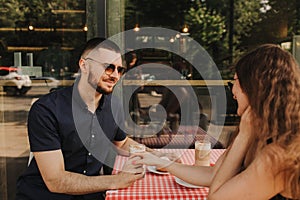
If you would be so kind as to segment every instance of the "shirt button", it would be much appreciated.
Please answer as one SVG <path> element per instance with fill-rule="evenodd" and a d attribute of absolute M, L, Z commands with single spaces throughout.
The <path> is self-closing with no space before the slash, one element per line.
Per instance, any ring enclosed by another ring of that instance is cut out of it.
<path fill-rule="evenodd" d="M 92 138 L 96 137 L 94 136 L 96 135 L 92 135 Z"/>
<path fill-rule="evenodd" d="M 91 153 L 89 151 L 88 155 L 91 156 Z"/>
<path fill-rule="evenodd" d="M 86 170 L 85 171 L 84 169 L 83 174 L 86 174 Z"/>

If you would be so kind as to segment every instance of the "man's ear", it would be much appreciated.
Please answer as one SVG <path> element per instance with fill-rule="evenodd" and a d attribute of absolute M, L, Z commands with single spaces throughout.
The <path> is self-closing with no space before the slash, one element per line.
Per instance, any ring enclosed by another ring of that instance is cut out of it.
<path fill-rule="evenodd" d="M 87 71 L 87 66 L 85 60 L 81 58 L 79 61 L 79 66 L 81 70 L 82 73 L 86 73 Z"/>

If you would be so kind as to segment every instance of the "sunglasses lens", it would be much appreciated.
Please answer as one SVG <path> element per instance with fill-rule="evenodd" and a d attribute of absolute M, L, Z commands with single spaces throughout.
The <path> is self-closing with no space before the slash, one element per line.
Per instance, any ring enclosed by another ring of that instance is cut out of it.
<path fill-rule="evenodd" d="M 115 68 L 115 66 L 111 64 L 107 66 L 105 70 L 105 73 L 108 75 L 112 74 L 114 72 Z"/>
<path fill-rule="evenodd" d="M 118 73 L 122 75 L 123 73 L 124 75 L 125 69 L 124 67 L 118 67 Z"/>

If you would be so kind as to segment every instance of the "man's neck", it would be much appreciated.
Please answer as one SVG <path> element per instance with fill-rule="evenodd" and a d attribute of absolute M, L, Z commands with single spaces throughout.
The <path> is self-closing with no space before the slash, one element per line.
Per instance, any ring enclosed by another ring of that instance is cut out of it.
<path fill-rule="evenodd" d="M 80 95 L 82 99 L 88 107 L 88 111 L 89 109 L 93 114 L 99 105 L 100 99 L 101 99 L 103 95 L 100 93 L 99 93 L 93 88 L 89 85 L 84 84 L 80 84 L 80 81 L 78 85 L 78 90 Z"/>

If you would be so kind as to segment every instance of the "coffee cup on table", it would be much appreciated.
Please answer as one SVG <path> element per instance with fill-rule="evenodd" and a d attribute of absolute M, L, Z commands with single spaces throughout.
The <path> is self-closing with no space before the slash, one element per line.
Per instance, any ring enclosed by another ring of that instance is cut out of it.
<path fill-rule="evenodd" d="M 209 141 L 205 140 L 197 140 L 195 143 L 195 165 L 198 166 L 210 166 L 211 147 L 211 143 Z"/>

